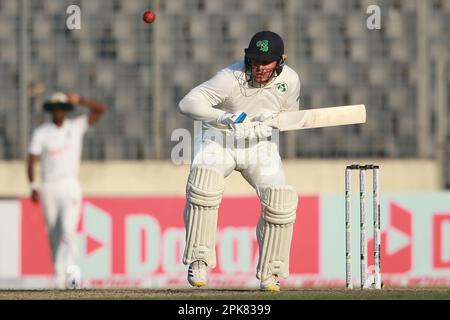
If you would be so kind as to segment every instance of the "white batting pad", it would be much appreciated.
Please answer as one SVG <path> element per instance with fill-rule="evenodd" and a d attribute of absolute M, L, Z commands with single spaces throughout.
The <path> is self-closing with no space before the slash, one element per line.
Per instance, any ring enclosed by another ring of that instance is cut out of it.
<path fill-rule="evenodd" d="M 295 190 L 290 186 L 266 188 L 260 196 L 261 200 L 262 212 L 257 229 L 257 237 L 259 245 L 259 259 L 257 269 L 257 278 L 263 281 L 272 275 L 276 275 L 284 278 L 289 276 L 289 258 L 293 228 L 296 217 L 296 212 L 298 201 L 298 196 Z"/>
<path fill-rule="evenodd" d="M 222 196 L 224 189 L 224 177 L 222 173 L 216 169 L 205 167 L 196 167 L 191 170 L 187 185 L 187 201 L 185 209 L 186 245 L 184 253 L 183 263 L 187 265 L 197 260 L 201 260 L 207 263 L 209 268 L 214 268 L 216 264 L 215 243 L 217 224 L 218 209 L 221 202 Z"/>

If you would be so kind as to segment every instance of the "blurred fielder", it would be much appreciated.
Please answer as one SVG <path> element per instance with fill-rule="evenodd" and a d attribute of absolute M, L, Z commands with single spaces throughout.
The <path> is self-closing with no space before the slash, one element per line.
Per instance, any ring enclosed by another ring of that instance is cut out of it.
<path fill-rule="evenodd" d="M 187 185 L 185 214 L 186 242 L 183 262 L 188 266 L 188 281 L 192 286 L 201 287 L 207 285 L 207 270 L 216 266 L 215 241 L 218 211 L 224 188 L 224 179 L 236 169 L 254 187 L 261 201 L 262 212 L 257 227 L 257 237 L 259 245 L 259 258 L 256 275 L 260 282 L 260 289 L 268 291 L 280 291 L 279 277 L 289 277 L 289 259 L 293 228 L 296 217 L 298 197 L 297 192 L 286 183 L 283 166 L 276 143 L 270 139 L 273 129 L 262 122 L 282 112 L 297 111 L 299 107 L 300 84 L 299 75 L 285 64 L 284 43 L 280 36 L 270 31 L 262 31 L 253 36 L 248 47 L 245 51 L 245 59 L 220 71 L 211 79 L 191 90 L 178 105 L 182 113 L 196 120 L 202 121 L 204 130 L 194 157 Z M 234 142 L 230 144 L 221 143 L 211 132 L 219 132 L 228 142 L 230 135 Z"/>
<path fill-rule="evenodd" d="M 56 286 L 61 288 L 74 286 L 65 282 L 68 278 L 73 279 L 73 274 L 80 274 L 80 270 L 76 264 L 78 252 L 76 241 L 76 229 L 80 216 L 82 193 L 78 178 L 79 169 L 82 151 L 82 143 L 83 137 L 88 128 L 97 122 L 106 109 L 105 105 L 95 101 L 83 98 L 75 93 L 54 93 L 49 101 L 44 104 L 44 110 L 51 114 L 51 121 L 44 123 L 34 130 L 29 148 L 28 175 L 31 186 L 31 197 L 33 202 L 37 203 L 41 200 L 43 207 L 52 250 L 52 258 L 54 263 Z M 67 118 L 67 114 L 73 110 L 76 104 L 88 108 L 90 112 L 71 119 Z M 41 165 L 41 178 L 40 193 L 35 178 L 35 163 L 40 159 Z M 60 222 L 61 230 L 57 229 L 58 221 Z"/>

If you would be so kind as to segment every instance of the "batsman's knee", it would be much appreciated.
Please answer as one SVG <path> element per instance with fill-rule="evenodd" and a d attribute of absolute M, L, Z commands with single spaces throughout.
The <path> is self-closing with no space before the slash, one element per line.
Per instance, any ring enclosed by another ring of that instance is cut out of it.
<path fill-rule="evenodd" d="M 298 195 L 292 186 L 279 186 L 277 187 L 273 187 L 262 190 L 260 197 L 262 208 L 262 217 L 266 222 L 277 225 L 282 225 L 294 223 L 296 218 L 296 211 L 298 203 Z"/>
<path fill-rule="evenodd" d="M 186 192 L 187 198 L 190 204 L 208 207 L 219 207 L 224 189 L 224 176 L 220 171 L 214 168 L 199 166 L 201 167 L 196 167 L 191 170 L 186 188 Z"/>

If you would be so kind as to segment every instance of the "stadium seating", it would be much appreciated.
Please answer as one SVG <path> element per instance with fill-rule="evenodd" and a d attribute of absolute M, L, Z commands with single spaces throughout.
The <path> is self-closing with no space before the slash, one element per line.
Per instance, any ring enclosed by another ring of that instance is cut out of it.
<path fill-rule="evenodd" d="M 414 157 L 417 152 L 415 140 L 416 130 L 415 120 L 417 83 L 416 10 L 415 1 L 329 0 L 271 0 L 250 1 L 228 0 L 166 0 L 161 2 L 155 25 L 144 24 L 140 18 L 150 2 L 142 0 L 124 1 L 78 0 L 82 11 L 82 29 L 71 31 L 65 29 L 66 8 L 74 1 L 41 0 L 32 2 L 33 17 L 30 21 L 29 57 L 30 63 L 28 78 L 32 82 L 44 82 L 49 90 L 77 90 L 82 94 L 103 101 L 109 105 L 108 115 L 88 134 L 83 155 L 85 159 L 135 159 L 152 156 L 154 129 L 151 125 L 155 110 L 162 110 L 161 134 L 164 158 L 170 157 L 170 131 L 177 127 L 192 129 L 192 122 L 178 114 L 177 103 L 192 87 L 206 80 L 221 68 L 241 58 L 252 34 L 266 27 L 288 37 L 288 14 L 292 15 L 293 27 L 293 41 L 285 43 L 291 53 L 288 63 L 296 67 L 302 78 L 302 108 L 366 103 L 370 122 L 357 128 L 337 128 L 326 130 L 312 130 L 299 133 L 284 147 L 292 151 L 288 154 L 300 157 L 366 157 L 382 155 L 388 157 Z M 20 158 L 20 137 L 11 126 L 12 121 L 18 121 L 17 56 L 19 52 L 17 18 L 19 1 L 0 0 L 0 73 L 2 77 L 0 84 L 0 119 L 7 119 L 0 122 L 5 128 L 0 128 L 0 158 Z M 450 1 L 430 1 L 430 43 L 450 43 Z M 371 31 L 366 28 L 367 7 L 374 4 L 381 5 L 383 29 Z M 160 105 L 154 106 L 153 91 L 155 82 L 152 65 L 157 50 L 162 73 Z M 35 108 L 32 117 L 42 116 L 41 108 Z M 39 106 L 46 96 L 39 96 L 35 102 Z M 157 43 L 153 32 L 157 25 L 159 34 Z"/>

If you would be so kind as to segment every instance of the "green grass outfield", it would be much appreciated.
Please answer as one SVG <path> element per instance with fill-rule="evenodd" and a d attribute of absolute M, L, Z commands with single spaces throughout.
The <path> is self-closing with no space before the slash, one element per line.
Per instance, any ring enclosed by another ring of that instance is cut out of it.
<path fill-rule="evenodd" d="M 256 290 L 224 289 L 175 289 L 159 290 L 141 289 L 69 290 L 0 290 L 0 300 L 43 299 L 76 299 L 129 300 L 450 300 L 450 287 L 444 288 L 385 288 L 381 290 L 363 290 L 357 289 L 351 290 L 331 288 L 333 289 L 286 289 L 280 292 L 276 293 L 261 292 Z"/>

